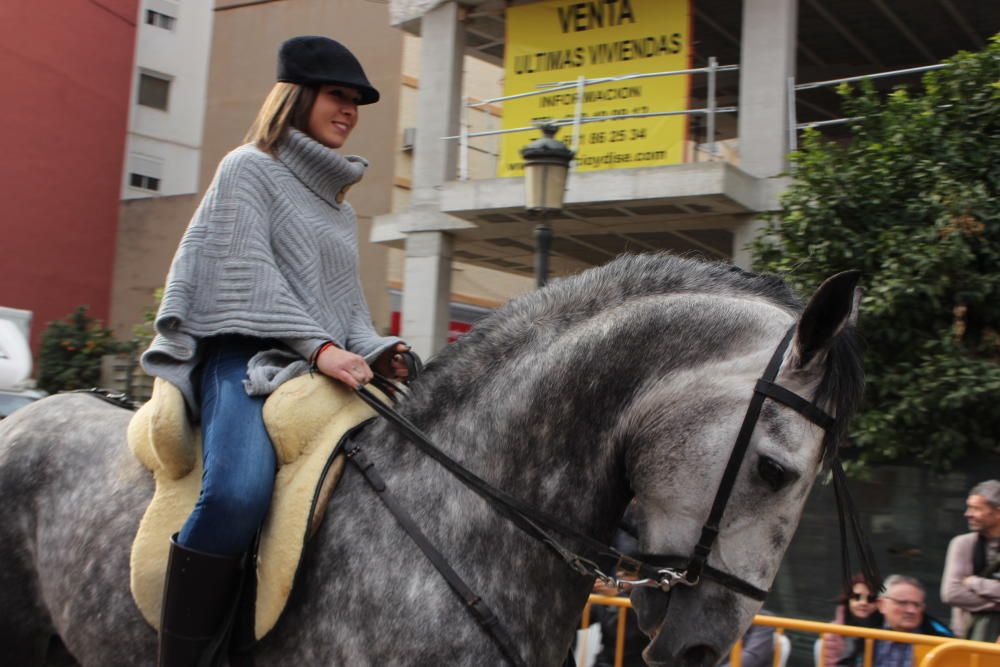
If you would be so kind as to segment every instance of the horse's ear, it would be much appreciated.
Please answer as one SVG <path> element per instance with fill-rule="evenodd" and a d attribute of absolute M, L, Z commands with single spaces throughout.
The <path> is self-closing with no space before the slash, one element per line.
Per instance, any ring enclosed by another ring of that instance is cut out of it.
<path fill-rule="evenodd" d="M 842 331 L 844 327 L 856 323 L 861 291 L 857 286 L 861 273 L 855 269 L 839 273 L 825 280 L 812 296 L 801 317 L 797 328 L 794 347 L 794 367 L 803 368 L 812 362 L 820 359 L 834 337 Z"/>

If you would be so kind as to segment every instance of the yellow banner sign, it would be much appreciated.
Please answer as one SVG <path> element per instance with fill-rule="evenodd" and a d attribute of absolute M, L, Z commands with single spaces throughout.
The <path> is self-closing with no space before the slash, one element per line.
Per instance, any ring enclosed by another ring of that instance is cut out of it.
<path fill-rule="evenodd" d="M 691 19 L 689 0 L 546 0 L 536 3 L 509 7 L 506 14 L 505 95 L 538 91 L 541 84 L 626 75 L 688 69 L 690 65 Z M 687 115 L 605 121 L 581 124 L 576 166 L 580 170 L 658 166 L 684 162 Z M 582 117 L 594 117 L 682 110 L 689 108 L 689 75 L 676 75 L 618 81 L 591 85 L 583 88 Z M 502 127 L 506 129 L 529 126 L 545 120 L 572 119 L 576 113 L 578 96 L 576 87 L 504 102 Z M 520 176 L 524 165 L 519 150 L 540 134 L 533 131 L 503 135 L 498 176 Z M 561 128 L 559 138 L 568 144 L 572 143 L 573 127 Z"/>

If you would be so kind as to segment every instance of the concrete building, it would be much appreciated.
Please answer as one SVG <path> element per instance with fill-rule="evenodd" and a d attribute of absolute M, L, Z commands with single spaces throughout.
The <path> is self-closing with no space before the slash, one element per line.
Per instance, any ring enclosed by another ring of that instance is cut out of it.
<path fill-rule="evenodd" d="M 525 274 L 503 271 L 499 265 L 491 268 L 466 263 L 460 250 L 451 267 L 451 292 L 448 310 L 448 340 L 452 340 L 478 319 L 511 297 L 534 289 L 534 280 Z M 414 147 L 417 130 L 417 114 L 421 84 L 421 38 L 404 32 L 399 117 L 395 146 L 396 150 L 392 212 L 407 211 L 410 205 L 413 185 Z M 503 70 L 495 64 L 467 54 L 462 61 L 464 99 L 472 103 L 503 95 Z M 394 247 L 389 251 L 387 284 L 391 309 L 390 330 L 396 334 L 403 334 L 402 317 L 402 290 L 404 282 L 405 251 Z M 499 145 L 496 137 L 488 137 L 476 142 L 467 153 L 467 164 L 463 166 L 472 179 L 490 178 L 495 174 Z M 503 109 L 498 105 L 487 104 L 468 108 L 462 120 L 471 133 L 499 129 Z"/>
<path fill-rule="evenodd" d="M 125 168 L 123 172 L 122 200 L 197 193 L 213 15 L 211 3 L 181 3 L 176 0 L 140 0 Z"/>
<path fill-rule="evenodd" d="M 360 121 L 345 149 L 367 157 L 371 164 L 363 181 L 351 189 L 350 200 L 359 218 L 359 239 L 368 239 L 372 217 L 390 211 L 396 145 L 385 139 L 396 134 L 403 34 L 390 27 L 386 5 L 352 0 L 297 0 L 293 2 L 247 2 L 243 0 L 215 0 L 211 14 L 211 47 L 202 65 L 208 67 L 204 104 L 187 111 L 191 123 L 202 127 L 197 137 L 191 136 L 184 143 L 200 147 L 200 165 L 189 164 L 187 175 L 197 185 L 185 195 L 172 191 L 156 198 L 128 199 L 121 203 L 119 243 L 115 264 L 113 323 L 117 335 L 128 338 L 132 327 L 142 321 L 143 312 L 153 307 L 153 290 L 162 286 L 177 244 L 224 154 L 243 143 L 243 136 L 275 80 L 276 54 L 281 41 L 300 34 L 323 34 L 343 42 L 359 57 L 370 80 L 382 95 L 380 103 L 361 108 Z M 390 327 L 390 296 L 385 288 L 388 249 L 363 242 L 360 248 L 362 281 L 377 329 L 384 331 Z M 213 6 L 208 3 L 179 3 L 182 9 L 174 26 L 180 31 L 184 19 L 195 5 Z M 170 34 L 151 33 L 166 41 Z"/>
<path fill-rule="evenodd" d="M 125 338 L 153 305 L 153 291 L 161 286 L 176 245 L 223 155 L 241 142 L 243 135 L 273 80 L 276 46 L 287 36 L 310 33 L 326 34 L 345 42 L 358 54 L 368 74 L 383 95 L 379 104 L 362 109 L 361 120 L 346 149 L 368 157 L 373 164 L 364 181 L 350 192 L 362 226 L 363 283 L 376 327 L 381 331 L 400 331 L 403 252 L 369 243 L 371 216 L 408 208 L 412 179 L 412 140 L 420 75 L 419 38 L 391 28 L 384 6 L 343 2 L 250 3 L 219 0 L 205 23 L 215 26 L 201 63 L 209 80 L 201 100 L 193 95 L 183 111 L 199 133 L 177 142 L 160 141 L 153 147 L 163 151 L 191 146 L 201 150 L 200 165 L 184 160 L 185 178 L 197 184 L 192 190 L 178 190 L 164 178 L 156 192 L 129 187 L 130 169 L 126 166 L 111 323 L 119 336 Z M 533 288 L 531 277 L 457 263 L 453 268 L 454 279 L 450 320 L 456 334 L 468 328 L 469 324 L 511 296 Z M 178 72 L 179 65 L 157 65 L 151 55 L 160 57 L 164 44 L 185 42 L 183 22 L 192 10 L 184 4 L 184 13 L 176 12 L 167 29 L 158 24 L 141 24 L 136 59 L 137 76 L 146 70 Z M 465 61 L 466 89 L 483 98 L 502 93 L 502 72 L 493 64 L 469 56 Z M 475 129 L 495 129 L 499 112 L 494 107 L 471 113 L 470 121 Z M 166 125 L 170 113 L 135 105 L 133 120 Z M 473 152 L 471 173 L 483 178 L 495 169 L 486 152 Z M 208 31 L 198 30 L 190 50 L 199 51 Z M 146 145 L 148 131 L 129 137 L 135 145 Z M 131 150 L 132 164 L 144 164 L 142 150 Z M 167 175 L 173 170 L 167 159 L 155 160 Z M 166 7 L 147 3 L 143 10 L 164 13 Z M 182 80 L 178 74 L 170 93 L 180 95 Z M 354 41 L 357 34 L 363 34 L 376 49 Z M 143 39 L 159 46 L 144 56 Z M 189 70 L 195 65 L 186 55 L 182 61 Z M 171 106 L 181 101 L 171 96 Z M 175 124 L 171 121 L 161 136 Z"/>
<path fill-rule="evenodd" d="M 0 76 L 9 100 L 0 109 L 0 125 L 4 130 L 4 153 L 0 165 L 0 198 L 4 202 L 0 220 L 0 306 L 26 310 L 34 313 L 31 341 L 36 351 L 40 333 L 48 322 L 65 317 L 81 305 L 89 305 L 94 316 L 108 319 L 117 229 L 117 219 L 136 29 L 137 0 L 106 0 L 100 3 L 40 3 L 29 0 L 9 0 L 0 9 Z"/>
<path fill-rule="evenodd" d="M 714 97 L 704 75 L 691 79 L 690 108 L 736 106 L 739 113 L 719 117 L 714 137 L 705 136 L 706 123 L 690 122 L 688 141 L 695 146 L 725 141 L 728 152 L 716 151 L 707 162 L 692 150 L 686 163 L 646 168 L 579 172 L 570 174 L 563 217 L 554 222 L 553 273 L 565 274 L 606 261 L 626 249 L 695 253 L 748 266 L 747 245 L 761 227 L 760 217 L 779 208 L 779 195 L 787 186 L 787 155 L 795 132 L 790 123 L 839 118 L 838 97 L 829 88 L 789 96 L 788 82 L 811 82 L 936 63 L 962 49 L 979 49 L 999 26 L 996 4 L 964 0 L 843 0 L 835 4 L 812 0 L 745 0 L 740 5 L 724 0 L 691 0 L 693 66 L 703 67 L 714 57 L 720 65 L 739 65 L 738 72 L 719 73 Z M 460 156 L 457 142 L 442 139 L 459 134 L 465 91 L 462 60 L 471 56 L 499 66 L 504 61 L 507 14 L 533 0 L 389 0 L 392 24 L 422 38 L 411 186 L 407 208 L 376 218 L 372 240 L 406 250 L 403 273 L 403 335 L 425 356 L 442 346 L 448 327 L 453 262 L 458 258 L 470 264 L 526 276 L 531 274 L 534 222 L 523 214 L 523 183 L 518 178 L 458 178 Z M 591 4 L 566 0 L 564 11 L 586 11 Z M 889 85 L 918 80 L 912 77 L 892 81 Z"/>

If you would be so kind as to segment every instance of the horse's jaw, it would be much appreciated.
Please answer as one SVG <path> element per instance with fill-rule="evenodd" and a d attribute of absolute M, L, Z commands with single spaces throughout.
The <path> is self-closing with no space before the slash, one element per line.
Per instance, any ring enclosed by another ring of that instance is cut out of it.
<path fill-rule="evenodd" d="M 643 652 L 643 658 L 649 667 L 714 667 L 740 636 L 744 625 L 743 620 L 752 616 L 756 609 L 746 609 L 741 598 L 729 591 L 709 583 L 702 584 L 713 589 L 699 592 L 686 588 L 676 589 L 667 595 L 656 589 L 636 589 L 630 597 L 639 621 L 639 627 L 650 638 L 650 642 Z"/>

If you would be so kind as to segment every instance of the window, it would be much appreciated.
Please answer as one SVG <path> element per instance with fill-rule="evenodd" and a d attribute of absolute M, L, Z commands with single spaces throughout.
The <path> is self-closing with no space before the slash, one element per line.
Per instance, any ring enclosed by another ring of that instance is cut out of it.
<path fill-rule="evenodd" d="M 154 26 L 168 30 L 172 30 L 176 21 L 174 17 L 168 15 L 154 10 L 146 10 L 146 24 Z"/>
<path fill-rule="evenodd" d="M 132 187 L 153 191 L 159 191 L 161 179 L 136 173 L 130 173 L 129 184 Z"/>
<path fill-rule="evenodd" d="M 139 189 L 149 192 L 162 192 L 164 168 L 165 164 L 163 157 L 135 152 L 130 152 L 126 161 L 127 184 L 129 188 Z"/>
<path fill-rule="evenodd" d="M 146 73 L 140 73 L 138 96 L 138 104 L 167 111 L 170 84 L 170 80 L 166 78 Z"/>

